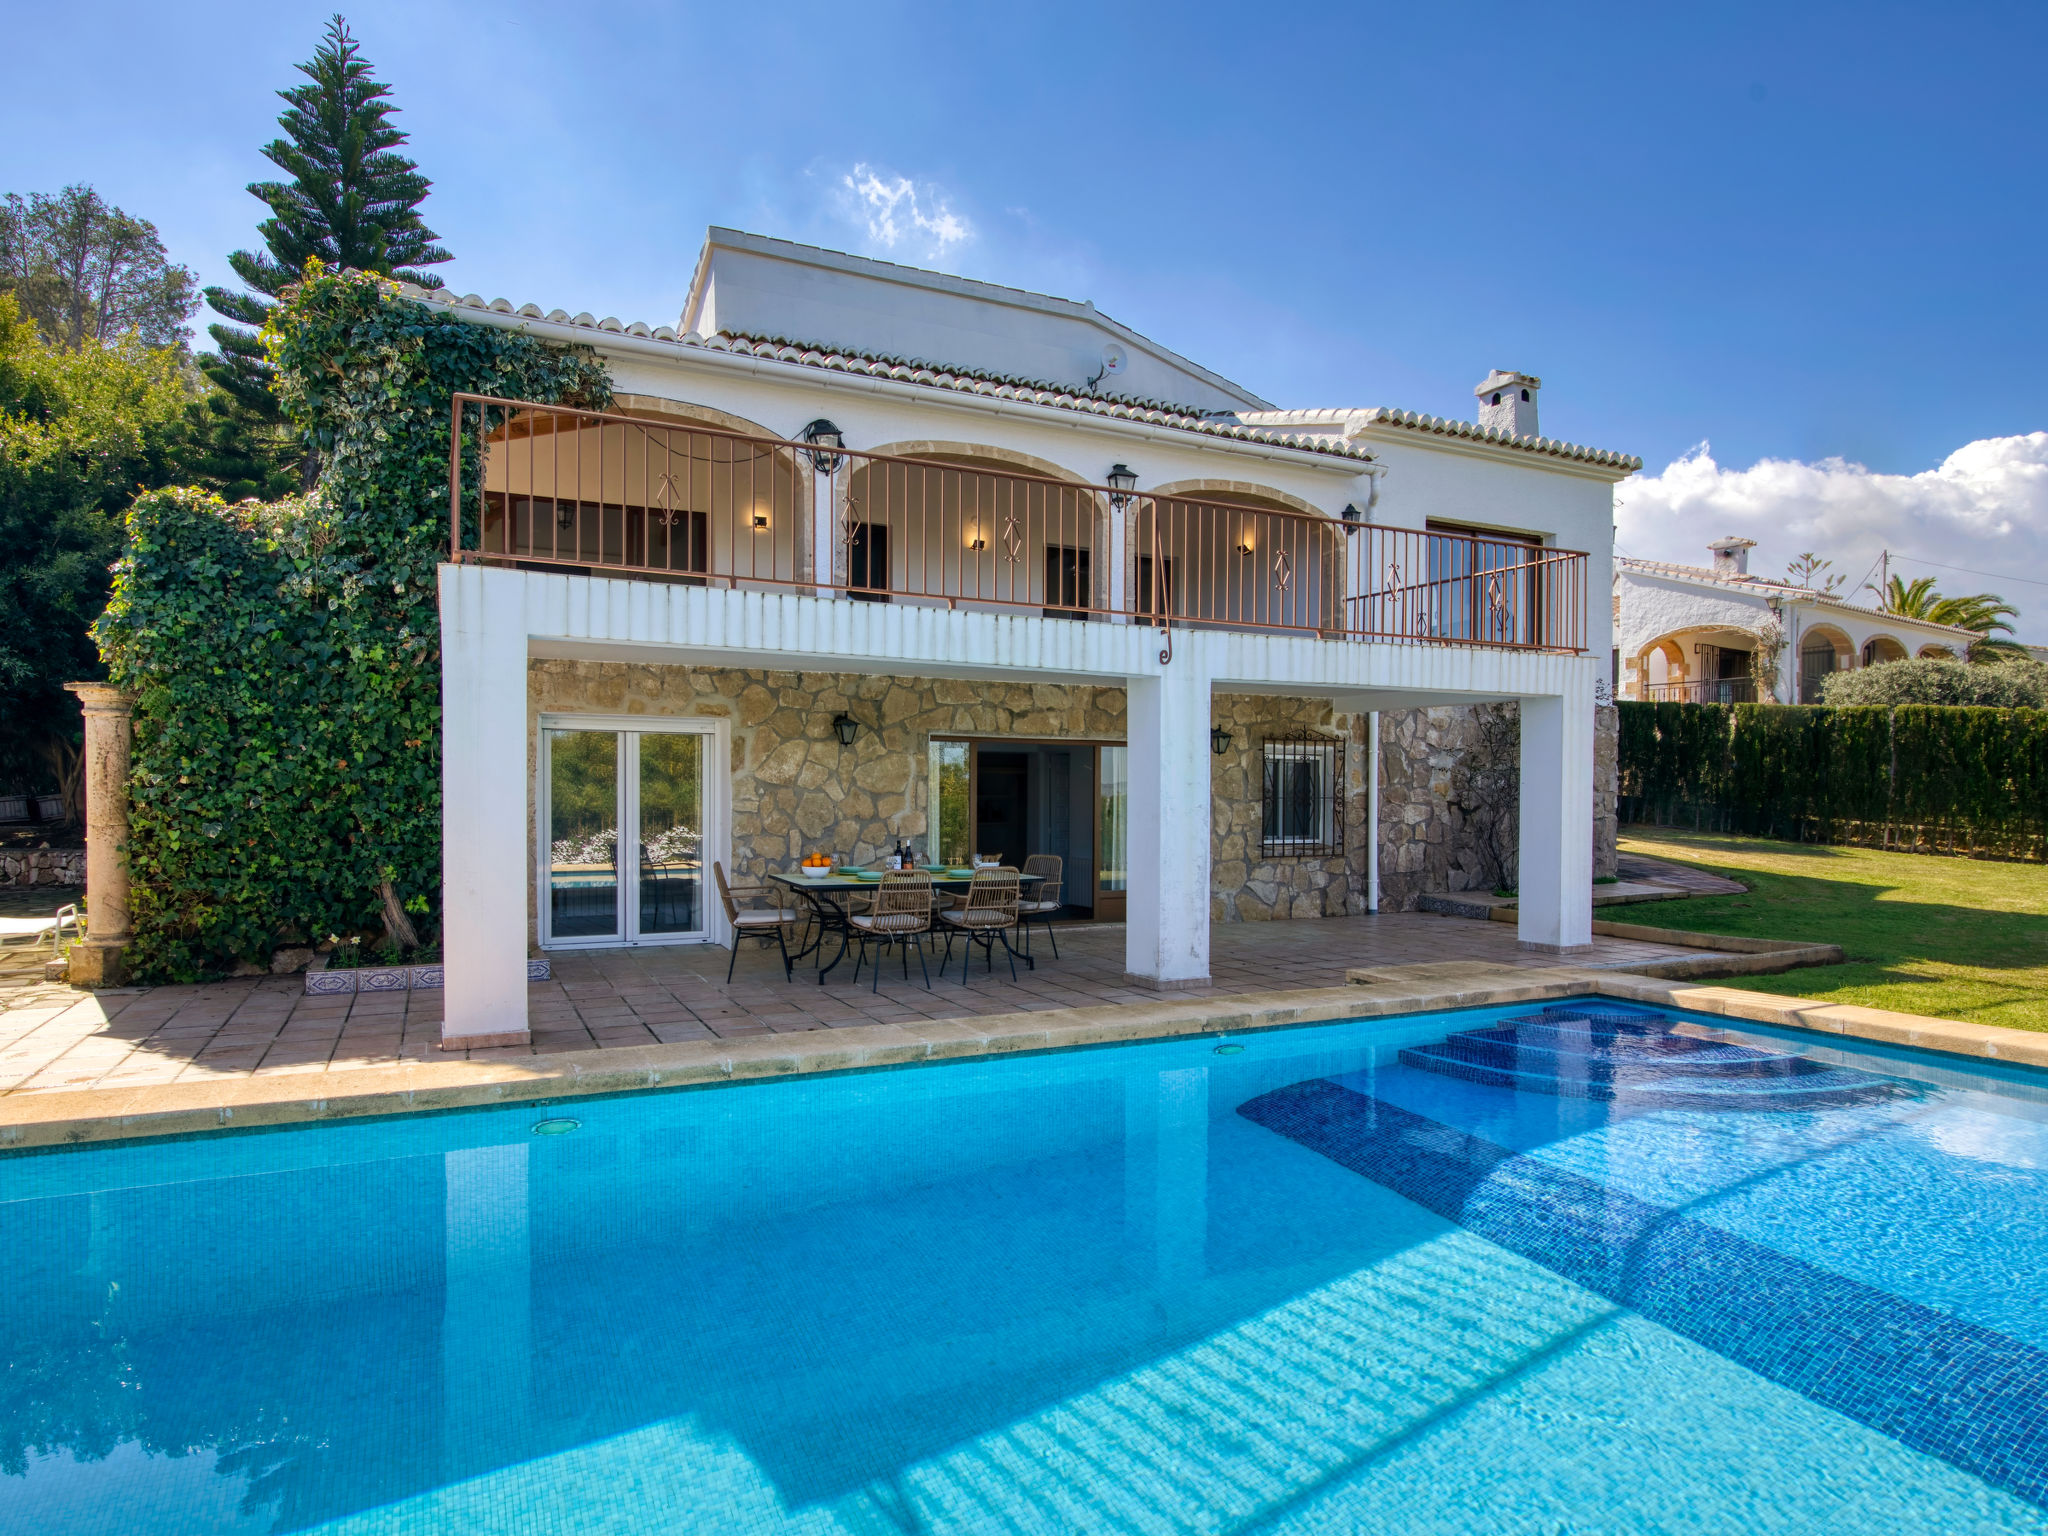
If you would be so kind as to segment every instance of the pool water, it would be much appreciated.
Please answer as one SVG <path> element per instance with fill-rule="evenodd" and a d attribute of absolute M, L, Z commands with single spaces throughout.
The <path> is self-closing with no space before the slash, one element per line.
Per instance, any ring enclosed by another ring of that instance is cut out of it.
<path fill-rule="evenodd" d="M 0 1533 L 755 1533 L 2028 1532 L 2048 1526 L 2048 1076 L 1588 1000 L 830 1077 L 0 1157 Z"/>

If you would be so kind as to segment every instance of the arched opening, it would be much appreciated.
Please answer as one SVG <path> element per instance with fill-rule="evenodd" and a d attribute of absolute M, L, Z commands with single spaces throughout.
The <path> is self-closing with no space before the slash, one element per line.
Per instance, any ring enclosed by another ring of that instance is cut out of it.
<path fill-rule="evenodd" d="M 1675 631 L 1649 642 L 1638 655 L 1636 697 L 1652 701 L 1726 704 L 1754 702 L 1756 695 L 1751 666 L 1754 638 L 1738 630 L 1716 629 Z"/>
<path fill-rule="evenodd" d="M 1921 646 L 1917 654 L 1920 659 L 1941 659 L 1952 660 L 1957 659 L 1955 651 L 1950 647 L 1938 644 L 1927 644 Z"/>
<path fill-rule="evenodd" d="M 1832 625 L 1817 625 L 1807 629 L 1800 639 L 1797 698 L 1800 704 L 1818 704 L 1822 702 L 1822 692 L 1825 679 L 1834 672 L 1847 669 L 1855 652 L 1846 634 Z"/>
<path fill-rule="evenodd" d="M 1142 612 L 1155 612 L 1166 601 L 1174 618 L 1198 626 L 1339 632 L 1347 628 L 1346 577 L 1349 551 L 1344 524 L 1301 498 L 1259 484 L 1217 480 L 1183 480 L 1162 485 L 1138 497 L 1127 580 Z"/>
<path fill-rule="evenodd" d="M 1063 467 L 1011 451 L 977 444 L 920 440 L 893 444 L 855 457 L 844 479 L 835 542 L 836 583 L 855 599 L 975 608 L 1033 607 L 1048 617 L 1086 619 L 1108 608 L 1106 498 Z"/>
<path fill-rule="evenodd" d="M 1880 635 L 1872 637 L 1865 642 L 1861 654 L 1861 664 L 1866 667 L 1909 658 L 1908 651 L 1904 645 L 1892 637 Z"/>

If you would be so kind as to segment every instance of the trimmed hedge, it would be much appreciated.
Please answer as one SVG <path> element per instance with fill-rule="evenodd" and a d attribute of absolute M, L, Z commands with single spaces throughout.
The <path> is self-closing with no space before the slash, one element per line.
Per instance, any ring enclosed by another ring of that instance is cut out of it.
<path fill-rule="evenodd" d="M 450 395 L 462 391 L 602 407 L 610 402 L 608 378 L 589 350 L 554 347 L 515 332 L 466 323 L 400 297 L 388 279 L 310 269 L 272 314 L 264 332 L 285 414 L 320 454 L 324 469 L 312 494 L 272 504 L 235 503 L 195 490 L 154 491 L 135 502 L 110 604 L 94 631 L 113 680 L 137 693 L 129 846 L 136 937 L 130 960 L 141 980 L 191 980 L 265 958 L 275 945 L 376 930 L 385 881 L 432 941 L 440 880 L 440 725 L 437 566 L 447 556 Z M 468 453 L 463 474 L 473 490 L 480 456 Z"/>
<path fill-rule="evenodd" d="M 2048 856 L 2048 710 L 1930 706 L 1854 707 L 1624 703 L 1620 711 L 1619 769 L 1620 815 L 1625 823 L 1687 826 L 1802 841 L 1848 842 L 1910 850 L 2036 859 Z"/>

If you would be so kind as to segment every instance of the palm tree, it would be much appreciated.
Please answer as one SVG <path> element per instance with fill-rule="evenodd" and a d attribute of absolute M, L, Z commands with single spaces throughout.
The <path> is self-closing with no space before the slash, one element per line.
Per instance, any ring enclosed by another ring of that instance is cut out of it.
<path fill-rule="evenodd" d="M 1890 577 L 1881 611 L 1899 617 L 1956 627 L 1973 632 L 1978 638 L 1969 645 L 1969 659 L 1974 662 L 1995 660 L 2007 655 L 2029 655 L 2025 647 L 2007 639 L 1996 638 L 1999 632 L 2010 635 L 2013 627 L 2007 620 L 2018 616 L 2018 610 L 1993 593 L 1958 597 L 1944 597 L 1936 590 L 1934 577 L 1920 577 L 1909 583 L 1897 575 Z"/>

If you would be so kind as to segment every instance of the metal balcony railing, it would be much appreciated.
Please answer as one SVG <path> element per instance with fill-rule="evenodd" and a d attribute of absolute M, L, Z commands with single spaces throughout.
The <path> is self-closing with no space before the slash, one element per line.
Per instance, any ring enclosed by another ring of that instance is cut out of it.
<path fill-rule="evenodd" d="M 1640 684 L 1641 696 L 1644 700 L 1658 702 L 1730 704 L 1756 702 L 1756 686 L 1752 679 L 1713 679 L 1661 684 Z"/>
<path fill-rule="evenodd" d="M 1576 652 L 1585 646 L 1586 556 L 1518 542 L 1338 521 L 1312 512 L 1114 490 L 966 459 L 878 455 L 673 421 L 458 394 L 450 417 L 450 526 L 452 557 L 672 583 L 800 592 L 862 600 L 1158 625 Z"/>

